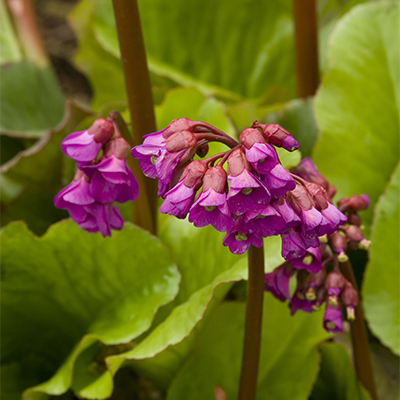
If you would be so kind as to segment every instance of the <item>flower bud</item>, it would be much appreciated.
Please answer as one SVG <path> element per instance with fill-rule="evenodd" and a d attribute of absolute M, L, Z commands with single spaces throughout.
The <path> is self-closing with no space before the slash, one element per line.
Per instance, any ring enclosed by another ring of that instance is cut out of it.
<path fill-rule="evenodd" d="M 314 183 L 308 183 L 310 182 L 306 183 L 306 188 L 312 197 L 315 203 L 316 207 L 319 211 L 326 209 L 328 206 L 328 200 L 327 194 L 324 188 L 318 184 Z"/>
<path fill-rule="evenodd" d="M 361 222 L 362 222 L 360 217 L 357 213 L 353 213 L 353 212 L 348 215 L 348 223 L 351 225 L 355 225 L 359 227 L 361 226 Z"/>
<path fill-rule="evenodd" d="M 178 118 L 180 119 L 173 120 L 162 132 L 162 136 L 166 139 L 175 134 L 180 132 L 187 131 L 192 132 L 195 127 L 202 124 L 201 122 L 197 121 L 193 121 L 187 118 Z"/>
<path fill-rule="evenodd" d="M 245 168 L 246 168 L 246 164 L 244 155 L 243 151 L 239 148 L 235 150 L 229 155 L 227 162 L 228 166 L 228 174 L 233 177 L 235 177 L 242 173 Z"/>
<path fill-rule="evenodd" d="M 296 185 L 295 189 L 287 193 L 287 199 L 290 204 L 295 211 L 300 215 L 301 209 L 306 210 L 310 209 L 315 205 L 309 193 L 304 186 L 300 185 Z"/>
<path fill-rule="evenodd" d="M 102 143 L 106 141 L 110 138 L 111 138 L 114 133 L 114 128 L 112 122 L 103 118 L 97 118 L 93 123 L 88 129 L 87 131 L 89 134 L 94 136 L 94 141 L 98 143 Z"/>
<path fill-rule="evenodd" d="M 346 281 L 345 286 L 341 294 L 341 299 L 343 303 L 346 307 L 351 306 L 355 307 L 358 303 L 358 296 L 357 292 L 349 281 Z"/>
<path fill-rule="evenodd" d="M 203 192 L 206 192 L 210 187 L 214 190 L 219 193 L 225 193 L 226 189 L 227 175 L 224 169 L 220 166 L 216 166 L 208 169 L 204 175 L 203 184 Z"/>
<path fill-rule="evenodd" d="M 126 158 L 130 151 L 130 147 L 129 143 L 125 141 L 126 140 L 121 137 L 117 137 L 111 140 L 105 145 L 104 152 L 105 157 L 109 157 L 112 155 L 119 159 L 126 159 Z"/>
<path fill-rule="evenodd" d="M 329 237 L 332 250 L 336 253 L 339 253 L 344 252 L 347 247 L 347 239 L 343 235 L 338 232 L 335 232 Z"/>
<path fill-rule="evenodd" d="M 248 128 L 244 130 L 243 130 L 241 134 L 240 135 L 240 141 L 244 146 L 246 149 L 250 149 L 253 145 L 255 143 L 264 143 L 265 141 L 262 134 L 261 133 L 258 129 L 252 128 Z"/>
<path fill-rule="evenodd" d="M 327 290 L 329 296 L 330 289 L 339 289 L 339 293 L 336 294 L 338 295 L 344 286 L 346 281 L 344 277 L 338 272 L 334 271 L 330 272 L 332 273 L 329 273 L 326 279 L 325 283 L 325 287 Z"/>
<path fill-rule="evenodd" d="M 253 128 L 259 128 L 261 129 L 265 139 L 267 142 L 278 147 L 282 147 L 289 151 L 297 150 L 299 146 L 297 141 L 291 136 L 289 132 L 277 124 L 253 124 Z"/>
<path fill-rule="evenodd" d="M 345 233 L 348 239 L 351 241 L 357 242 L 357 243 L 364 239 L 364 237 L 361 231 L 357 226 L 353 225 L 349 225 L 349 226 L 345 228 Z"/>
<path fill-rule="evenodd" d="M 200 158 L 204 158 L 207 154 L 209 150 L 209 146 L 208 143 L 204 143 L 197 147 L 196 153 Z"/>
<path fill-rule="evenodd" d="M 203 177 L 208 168 L 206 164 L 201 161 L 195 160 L 190 163 L 185 169 L 182 175 L 180 180 L 184 180 L 184 185 L 189 188 L 195 187 L 196 189 L 201 186 Z"/>

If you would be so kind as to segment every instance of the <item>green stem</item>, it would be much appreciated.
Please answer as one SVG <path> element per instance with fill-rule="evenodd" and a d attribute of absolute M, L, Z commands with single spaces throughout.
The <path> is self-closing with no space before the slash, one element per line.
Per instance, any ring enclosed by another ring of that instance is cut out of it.
<path fill-rule="evenodd" d="M 295 30 L 295 43 L 296 65 L 296 70 L 298 93 L 298 97 L 306 97 L 314 95 L 318 86 L 319 82 L 318 53 L 317 24 L 316 7 L 315 0 L 293 0 L 293 7 Z"/>
<path fill-rule="evenodd" d="M 251 246 L 248 251 L 248 272 L 247 295 L 246 310 L 245 329 L 243 353 L 241 375 L 238 400 L 254 400 L 256 395 L 257 381 L 261 340 L 264 285 L 264 252 L 263 247 L 258 248 Z"/>
<path fill-rule="evenodd" d="M 374 376 L 370 357 L 367 333 L 361 304 L 359 303 L 355 308 L 355 319 L 351 324 L 351 338 L 353 350 L 354 364 L 357 376 L 360 381 L 369 392 L 373 400 L 378 400 L 376 389 Z M 349 261 L 340 264 L 341 270 L 346 279 L 352 284 L 354 288 L 358 291 L 357 284 L 352 267 Z"/>
<path fill-rule="evenodd" d="M 141 28 L 138 6 L 136 0 L 113 0 L 113 4 L 122 63 L 128 100 L 133 138 L 132 143 L 136 145 L 142 144 L 142 136 L 156 131 L 156 125 L 153 104 L 153 100 L 144 44 Z M 139 199 L 135 202 L 134 223 L 156 234 L 157 200 L 157 182 L 144 176 L 140 169 L 137 161 L 129 157 L 130 165 L 138 181 L 140 190 Z"/>

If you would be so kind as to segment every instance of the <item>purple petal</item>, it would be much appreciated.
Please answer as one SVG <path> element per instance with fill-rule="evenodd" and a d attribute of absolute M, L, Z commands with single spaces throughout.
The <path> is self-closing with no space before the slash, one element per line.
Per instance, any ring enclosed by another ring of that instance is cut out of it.
<path fill-rule="evenodd" d="M 250 149 L 245 149 L 247 159 L 258 173 L 263 174 L 268 172 L 273 169 L 277 162 L 277 157 L 275 149 L 270 145 L 264 142 L 264 143 L 255 142 Z"/>
<path fill-rule="evenodd" d="M 280 163 L 277 163 L 275 167 L 268 173 L 262 175 L 261 179 L 266 185 L 272 196 L 276 198 L 283 196 L 289 191 L 294 189 L 296 185 L 294 180 L 290 174 L 286 171 Z"/>
<path fill-rule="evenodd" d="M 87 162 L 91 161 L 96 158 L 99 151 L 103 143 L 97 143 L 94 139 L 94 135 L 90 135 L 86 130 L 79 132 L 75 132 L 69 135 L 63 140 L 61 144 L 61 148 L 65 155 L 71 158 L 76 161 L 83 162 Z"/>

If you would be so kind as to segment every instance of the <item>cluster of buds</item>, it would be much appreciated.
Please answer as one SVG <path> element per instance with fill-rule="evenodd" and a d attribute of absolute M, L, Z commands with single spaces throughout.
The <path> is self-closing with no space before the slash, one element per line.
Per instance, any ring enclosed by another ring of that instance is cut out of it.
<path fill-rule="evenodd" d="M 219 231 L 227 233 L 222 243 L 234 254 L 242 254 L 252 245 L 258 247 L 262 246 L 262 238 L 274 235 L 282 235 L 282 254 L 286 260 L 302 261 L 308 250 L 319 246 L 318 236 L 334 233 L 340 224 L 346 222 L 346 217 L 330 202 L 328 193 L 318 184 L 310 182 L 285 170 L 279 160 L 275 147 L 281 147 L 290 152 L 298 148 L 298 143 L 289 133 L 277 124 L 258 124 L 254 122 L 252 126 L 242 131 L 238 142 L 223 132 L 212 126 L 203 122 L 181 118 L 172 122 L 168 127 L 158 132 L 145 136 L 143 144 L 132 149 L 132 155 L 138 159 L 142 170 L 147 177 L 158 178 L 158 195 L 165 199 L 159 211 L 181 218 L 189 216 L 189 220 L 197 227 L 202 227 L 210 224 Z M 217 141 L 225 144 L 231 149 L 204 159 L 208 150 L 208 142 Z M 202 159 L 193 159 L 196 154 Z"/>
<path fill-rule="evenodd" d="M 352 196 L 348 199 L 341 199 L 338 203 L 338 209 L 332 207 L 330 202 L 337 190 L 318 172 L 311 159 L 304 159 L 297 167 L 292 169 L 292 173 L 302 180 L 304 185 L 313 196 L 316 207 L 324 217 L 332 213 L 338 218 L 338 224 L 333 232 L 330 226 L 327 232 L 326 222 L 322 222 L 316 230 L 318 243 L 305 251 L 299 250 L 300 256 L 291 258 L 293 254 L 298 252 L 299 237 L 311 239 L 304 226 L 297 230 L 296 239 L 291 241 L 290 255 L 285 257 L 287 261 L 272 272 L 265 275 L 265 290 L 270 292 L 281 301 L 289 301 L 289 305 L 292 315 L 297 311 L 311 312 L 319 310 L 325 302 L 324 327 L 327 331 L 336 332 L 343 330 L 342 309 L 346 309 L 347 319 L 351 321 L 355 318 L 354 308 L 358 302 L 357 292 L 349 281 L 344 278 L 340 271 L 340 263 L 349 261 L 345 251 L 347 247 L 356 248 L 367 248 L 370 242 L 365 239 L 361 231 L 361 219 L 357 212 L 368 208 L 369 200 L 366 195 Z M 289 279 L 296 274 L 297 286 L 293 296 L 289 292 Z M 305 207 L 306 201 L 297 196 L 293 197 L 300 199 L 301 207 L 312 210 L 309 206 Z M 296 208 L 296 203 L 289 199 L 290 203 Z M 326 200 L 329 206 L 324 206 Z"/>
<path fill-rule="evenodd" d="M 61 142 L 61 148 L 65 155 L 73 159 L 78 164 L 73 181 L 56 195 L 54 201 L 56 207 L 67 210 L 74 222 L 87 231 L 92 233 L 99 232 L 104 236 L 111 236 L 111 229 L 118 230 L 122 229 L 123 221 L 115 202 L 123 203 L 127 201 L 136 200 L 139 190 L 137 182 L 131 171 L 126 164 L 126 158 L 129 153 L 130 146 L 120 135 L 118 128 L 110 115 L 108 119 L 98 118 L 87 130 L 71 133 Z"/>

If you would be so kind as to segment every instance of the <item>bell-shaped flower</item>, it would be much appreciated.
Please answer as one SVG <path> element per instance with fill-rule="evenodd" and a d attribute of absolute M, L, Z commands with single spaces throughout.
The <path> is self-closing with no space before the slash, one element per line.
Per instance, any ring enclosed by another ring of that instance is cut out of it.
<path fill-rule="evenodd" d="M 185 169 L 178 183 L 164 195 L 165 199 L 160 208 L 160 212 L 176 216 L 181 219 L 185 218 L 193 204 L 196 193 L 198 189 L 202 184 L 202 180 L 207 168 L 206 164 L 200 161 L 192 161 Z"/>
<path fill-rule="evenodd" d="M 250 209 L 245 215 L 245 221 L 246 225 L 250 231 L 255 233 L 262 237 L 267 237 L 282 234 L 286 230 L 286 226 L 285 221 L 279 213 L 272 205 L 268 204 L 263 209 L 255 211 Z"/>
<path fill-rule="evenodd" d="M 257 176 L 250 171 L 251 166 L 249 166 L 241 149 L 237 149 L 232 152 L 228 158 L 228 179 L 230 187 L 227 199 L 228 205 L 233 214 L 241 215 L 250 210 L 260 210 L 270 203 L 271 197 L 266 187 Z"/>
<path fill-rule="evenodd" d="M 271 273 L 266 273 L 264 283 L 264 291 L 267 291 L 273 294 L 274 297 L 281 301 L 285 301 L 290 299 L 289 284 L 289 279 L 295 272 L 292 266 L 288 264 L 284 264 L 279 267 L 274 269 Z"/>
<path fill-rule="evenodd" d="M 258 129 L 251 128 L 247 128 L 241 133 L 240 137 L 240 141 L 243 145 L 245 149 L 246 158 L 257 172 L 261 174 L 266 174 L 272 169 L 273 169 L 277 162 L 277 155 L 275 150 L 270 144 L 266 143 L 261 133 Z"/>
<path fill-rule="evenodd" d="M 216 166 L 208 169 L 204 176 L 203 187 L 196 201 L 190 210 L 189 217 L 189 222 L 191 222 L 197 227 L 203 227 L 210 224 L 217 230 L 221 232 L 225 232 L 231 229 L 234 223 L 234 219 L 226 201 L 226 172 L 221 166 Z"/>
<path fill-rule="evenodd" d="M 309 272 L 314 274 L 320 271 L 322 267 L 321 258 L 321 253 L 319 248 L 310 247 L 307 250 L 305 255 L 297 258 L 287 259 L 290 264 L 297 269 L 303 269 Z"/>
<path fill-rule="evenodd" d="M 83 167 L 84 172 L 91 177 L 90 193 L 97 202 L 104 203 L 109 203 L 115 201 L 122 203 L 137 199 L 139 192 L 138 184 L 133 174 L 126 164 L 126 156 L 129 152 L 129 144 L 121 137 L 117 137 L 108 142 L 105 147 L 103 159 L 97 164 Z"/>
<path fill-rule="evenodd" d="M 253 124 L 253 128 L 257 128 L 261 129 L 265 139 L 267 142 L 278 147 L 282 147 L 289 151 L 293 151 L 299 148 L 298 142 L 291 136 L 289 132 L 277 124 Z"/>
<path fill-rule="evenodd" d="M 264 182 L 267 187 L 273 198 L 277 198 L 285 195 L 289 191 L 295 189 L 296 184 L 293 178 L 283 167 L 280 163 L 276 163 L 276 165 L 267 173 L 261 176 L 261 180 Z"/>
<path fill-rule="evenodd" d="M 71 158 L 78 163 L 89 162 L 96 158 L 104 142 L 111 138 L 114 133 L 113 123 L 100 117 L 99 119 L 95 120 L 91 127 L 84 131 L 76 132 L 70 134 L 61 142 L 61 148 L 65 155 Z"/>
<path fill-rule="evenodd" d="M 262 240 L 256 233 L 251 233 L 244 222 L 244 216 L 238 216 L 235 221 L 235 223 L 231 230 L 227 232 L 227 233 L 223 240 L 223 245 L 228 246 L 230 251 L 234 254 L 243 254 L 252 244 L 256 247 L 262 247 Z"/>

